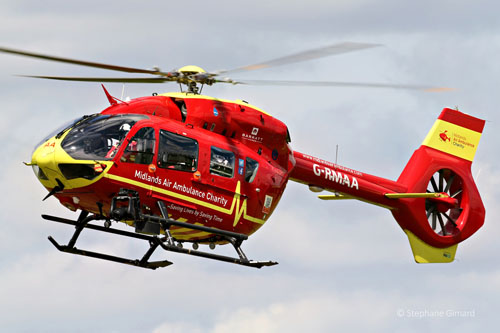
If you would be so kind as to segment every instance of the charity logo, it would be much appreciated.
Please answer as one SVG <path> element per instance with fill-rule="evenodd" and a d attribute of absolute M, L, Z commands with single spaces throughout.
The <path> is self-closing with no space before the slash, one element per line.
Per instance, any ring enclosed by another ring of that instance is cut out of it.
<path fill-rule="evenodd" d="M 440 139 L 445 142 L 447 141 L 450 142 L 451 140 L 451 139 L 447 134 L 446 135 L 447 131 L 446 129 L 445 131 L 439 134 Z"/>

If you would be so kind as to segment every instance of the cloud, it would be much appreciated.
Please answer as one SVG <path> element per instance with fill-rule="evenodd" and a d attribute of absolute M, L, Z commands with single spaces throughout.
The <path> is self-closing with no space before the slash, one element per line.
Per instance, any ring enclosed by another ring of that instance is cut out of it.
<path fill-rule="evenodd" d="M 383 328 L 393 314 L 386 308 L 391 307 L 388 300 L 374 299 L 372 295 L 363 293 L 351 295 L 344 297 L 329 293 L 325 295 L 309 297 L 282 303 L 274 303 L 262 309 L 248 308 L 239 309 L 221 316 L 218 322 L 214 325 L 213 332 L 223 333 L 228 332 L 276 332 L 280 331 L 295 332 L 302 332 L 307 331 L 322 332 L 342 330 L 357 331 L 368 330 L 372 327 Z M 377 308 L 371 308 L 372 301 L 377 301 Z M 363 320 L 357 320 L 362 316 Z"/>
<path fill-rule="evenodd" d="M 155 333 L 198 333 L 203 332 L 203 329 L 198 326 L 194 323 L 174 322 L 175 323 L 166 322 L 161 325 L 153 330 L 152 332 Z"/>
<path fill-rule="evenodd" d="M 297 332 L 312 331 L 317 332 L 348 331 L 359 332 L 376 329 L 382 331 L 402 330 L 416 333 L 421 325 L 431 325 L 436 329 L 454 329 L 487 327 L 484 318 L 489 323 L 493 319 L 490 314 L 485 314 L 485 308 L 461 299 L 450 291 L 462 283 L 464 278 L 472 282 L 479 282 L 469 276 L 459 276 L 458 280 L 449 283 L 450 294 L 444 296 L 414 295 L 410 297 L 405 296 L 397 286 L 376 290 L 338 290 L 334 292 L 326 290 L 322 293 L 303 296 L 291 295 L 285 299 L 262 307 L 248 306 L 237 308 L 228 307 L 217 315 L 212 325 L 198 326 L 193 322 L 168 322 L 160 325 L 154 332 L 175 332 L 177 328 L 188 328 L 188 331 L 221 333 L 228 332 Z M 424 279 L 417 289 L 425 290 L 431 282 Z"/>
<path fill-rule="evenodd" d="M 258 2 L 244 5 L 225 0 L 198 4 L 123 1 L 118 5 L 94 1 L 76 4 L 61 1 L 37 2 L 3 1 L 0 7 L 2 45 L 70 57 L 143 68 L 157 65 L 166 70 L 192 63 L 208 69 L 233 68 L 312 48 L 348 40 L 381 43 L 384 47 L 290 66 L 241 74 L 241 78 L 270 79 L 328 80 L 449 85 L 460 89 L 452 93 L 432 94 L 410 91 L 283 87 L 221 86 L 205 87 L 203 93 L 229 99 L 244 98 L 285 122 L 290 129 L 293 148 L 331 161 L 335 159 L 335 144 L 340 145 L 339 164 L 395 180 L 443 107 L 458 105 L 462 111 L 489 119 L 473 167 L 474 174 L 481 170 L 478 183 L 488 213 L 483 229 L 459 246 L 458 261 L 448 265 L 414 265 L 407 239 L 388 211 L 360 202 L 322 202 L 301 184 L 290 183 L 277 210 L 268 222 L 242 246 L 251 259 L 280 261 L 279 265 L 259 270 L 161 252 L 156 256 L 174 261 L 175 265 L 155 272 L 57 252 L 45 238 L 51 233 L 61 244 L 70 237 L 73 228 L 40 220 L 40 213 L 77 218 L 53 199 L 39 201 L 47 193 L 23 164 L 40 138 L 67 120 L 104 109 L 108 103 L 98 84 L 51 82 L 11 76 L 15 74 L 66 75 L 111 75 L 115 73 L 0 54 L 0 109 L 0 148 L 3 156 L 0 183 L 3 193 L 0 212 L 0 326 L 7 331 L 187 332 L 264 331 L 367 331 L 477 330 L 496 324 L 499 294 L 499 273 L 493 262 L 497 251 L 499 185 L 497 144 L 499 139 L 496 90 L 500 66 L 489 59 L 499 49 L 497 3 L 490 1 L 452 1 L 408 3 L 368 1 Z M 136 244 L 120 238 L 108 239 L 86 231 L 77 246 L 133 257 L 141 256 L 147 244 Z M 476 318 L 398 318 L 397 310 L 476 310 Z M 136 97 L 178 88 L 174 85 L 144 86 L 126 85 L 126 95 Z M 119 97 L 123 86 L 110 84 L 108 90 Z"/>
<path fill-rule="evenodd" d="M 381 297 L 370 292 L 360 292 L 347 295 L 340 295 L 329 293 L 294 299 L 287 301 L 273 303 L 261 308 L 257 308 L 250 306 L 227 310 L 219 314 L 213 325 L 206 327 L 200 327 L 190 322 L 168 322 L 162 324 L 152 332 L 158 333 L 175 332 L 179 329 L 185 329 L 189 332 L 214 332 L 218 333 L 233 332 L 295 332 L 313 331 L 318 332 L 325 332 L 336 330 L 363 331 L 375 327 L 387 327 L 388 320 L 395 316 L 393 304 L 393 297 Z M 375 308 L 370 305 L 375 300 L 379 305 Z"/>

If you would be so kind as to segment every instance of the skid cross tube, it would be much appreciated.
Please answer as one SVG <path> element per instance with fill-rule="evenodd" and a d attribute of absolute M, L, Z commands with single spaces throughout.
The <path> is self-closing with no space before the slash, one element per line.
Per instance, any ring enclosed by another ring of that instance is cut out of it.
<path fill-rule="evenodd" d="M 170 265 L 173 263 L 167 260 L 151 262 L 147 261 L 159 246 L 167 251 L 186 254 L 256 268 L 275 265 L 278 262 L 268 261 L 256 261 L 248 260 L 246 256 L 240 248 L 241 243 L 248 238 L 248 236 L 232 232 L 180 222 L 171 219 L 138 213 L 141 222 L 147 220 L 161 224 L 167 236 L 163 237 L 146 235 L 87 223 L 93 220 L 106 220 L 104 217 L 95 215 L 82 217 L 82 213 L 79 220 L 75 221 L 59 217 L 47 215 L 42 215 L 42 218 L 50 221 L 73 225 L 77 227 L 68 245 L 61 245 L 49 235 L 49 240 L 59 251 L 106 260 L 145 268 L 154 269 Z M 74 246 L 81 232 L 85 228 L 94 230 L 148 241 L 150 247 L 140 260 L 129 259 L 96 252 L 88 251 L 79 249 Z M 185 249 L 179 246 L 175 245 L 175 240 L 170 234 L 169 230 L 171 226 L 177 226 L 194 230 L 204 231 L 218 236 L 232 244 L 236 251 L 239 258 L 221 255 L 200 251 Z"/>
<path fill-rule="evenodd" d="M 117 229 L 107 228 L 101 226 L 87 223 L 91 220 L 95 220 L 102 219 L 97 216 L 91 216 L 81 221 L 75 221 L 63 218 L 47 215 L 42 215 L 42 218 L 47 220 L 71 225 L 75 225 L 76 229 L 68 245 L 60 245 L 53 237 L 49 236 L 48 239 L 59 251 L 85 256 L 111 261 L 145 268 L 154 269 L 170 265 L 173 263 L 167 260 L 151 262 L 148 261 L 151 256 L 161 242 L 158 237 L 139 234 Z M 136 260 L 119 257 L 106 254 L 79 249 L 74 246 L 81 232 L 85 228 L 130 237 L 149 241 L 150 248 L 140 260 Z"/>

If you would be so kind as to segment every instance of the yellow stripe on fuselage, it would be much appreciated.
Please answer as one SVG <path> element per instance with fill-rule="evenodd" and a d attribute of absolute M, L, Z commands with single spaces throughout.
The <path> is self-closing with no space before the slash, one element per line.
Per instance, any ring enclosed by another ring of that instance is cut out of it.
<path fill-rule="evenodd" d="M 245 219 L 254 223 L 261 224 L 265 224 L 264 220 L 247 215 L 247 199 L 244 199 L 240 207 L 240 182 L 238 181 L 231 206 L 229 209 L 201 200 L 161 188 L 146 184 L 138 181 L 112 174 L 106 173 L 105 177 L 109 179 L 136 186 L 147 190 L 151 190 L 158 193 L 195 204 L 207 208 L 229 215 L 232 215 L 236 209 L 234 224 L 235 227 L 241 216 Z"/>
<path fill-rule="evenodd" d="M 423 145 L 439 150 L 470 161 L 473 161 L 481 135 L 481 133 L 438 119 L 435 123 L 422 144 Z"/>
<path fill-rule="evenodd" d="M 174 231 L 171 231 L 171 235 L 175 238 L 179 240 L 192 240 L 193 238 L 197 238 L 206 237 L 213 234 L 206 232 L 202 232 L 187 234 L 180 234 Z"/>

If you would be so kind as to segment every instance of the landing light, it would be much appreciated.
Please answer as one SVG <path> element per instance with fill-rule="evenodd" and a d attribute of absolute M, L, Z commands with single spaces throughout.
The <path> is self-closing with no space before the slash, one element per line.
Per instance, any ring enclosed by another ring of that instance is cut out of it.
<path fill-rule="evenodd" d="M 34 164 L 33 163 L 32 168 L 37 178 L 44 180 L 48 180 L 48 178 L 43 171 L 38 165 Z"/>
<path fill-rule="evenodd" d="M 318 193 L 323 191 L 324 189 L 321 187 L 313 185 L 309 185 L 309 190 L 315 193 Z"/>

